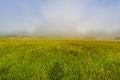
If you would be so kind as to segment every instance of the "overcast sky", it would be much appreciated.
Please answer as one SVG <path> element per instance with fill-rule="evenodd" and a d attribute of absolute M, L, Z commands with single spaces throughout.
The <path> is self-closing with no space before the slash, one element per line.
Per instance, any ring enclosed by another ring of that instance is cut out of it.
<path fill-rule="evenodd" d="M 7 32 L 23 30 L 30 32 L 33 32 L 39 29 L 43 33 L 53 33 L 57 32 L 62 33 L 69 33 L 74 32 L 81 33 L 85 33 L 92 30 L 103 30 L 109 32 L 115 31 L 120 29 L 120 0 L 0 0 L 0 32 Z"/>

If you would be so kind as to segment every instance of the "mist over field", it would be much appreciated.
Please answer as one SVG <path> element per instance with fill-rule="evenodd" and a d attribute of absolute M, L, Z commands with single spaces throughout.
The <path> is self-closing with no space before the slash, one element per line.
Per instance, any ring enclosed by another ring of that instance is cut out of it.
<path fill-rule="evenodd" d="M 1 10 L 0 17 L 1 17 L 0 20 L 1 21 L 0 26 L 0 33 L 3 34 L 25 34 L 33 36 L 40 36 L 44 37 L 44 36 L 48 37 L 52 36 L 61 37 L 82 37 L 87 36 L 94 37 L 98 37 L 102 38 L 107 37 L 107 38 L 111 37 L 115 37 L 120 36 L 120 11 L 120 1 L 118 0 L 33 0 L 35 1 L 29 0 L 22 0 L 18 1 L 14 0 L 1 0 L 0 3 L 0 12 Z"/>
<path fill-rule="evenodd" d="M 120 0 L 0 0 L 0 80 L 120 80 Z"/>

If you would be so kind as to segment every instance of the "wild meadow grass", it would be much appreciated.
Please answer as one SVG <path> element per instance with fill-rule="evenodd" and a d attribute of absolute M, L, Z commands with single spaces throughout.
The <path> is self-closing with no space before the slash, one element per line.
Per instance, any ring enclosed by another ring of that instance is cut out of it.
<path fill-rule="evenodd" d="M 23 39 L 17 39 L 13 40 L 7 39 L 1 39 L 0 42 L 0 80 L 120 80 L 120 42 L 118 41 L 101 41 L 83 40 L 49 40 L 29 39 L 27 40 Z"/>

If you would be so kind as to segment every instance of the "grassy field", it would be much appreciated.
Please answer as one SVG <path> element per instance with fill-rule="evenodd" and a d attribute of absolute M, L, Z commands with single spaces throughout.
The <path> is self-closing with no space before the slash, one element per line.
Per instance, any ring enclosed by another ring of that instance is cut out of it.
<path fill-rule="evenodd" d="M 7 39 L 1 39 L 0 42 L 0 80 L 49 80 L 120 80 L 120 42 L 118 41 L 99 41 L 81 40 L 42 40 L 36 39 L 32 40 L 18 39 L 13 40 Z"/>

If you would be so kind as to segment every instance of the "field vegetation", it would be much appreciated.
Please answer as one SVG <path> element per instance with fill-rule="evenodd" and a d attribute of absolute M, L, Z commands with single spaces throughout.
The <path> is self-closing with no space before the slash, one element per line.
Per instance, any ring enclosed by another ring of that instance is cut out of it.
<path fill-rule="evenodd" d="M 30 39 L 13 39 L 15 40 L 7 39 L 1 39 L 0 42 L 0 80 L 119 80 L 120 78 L 120 42 L 118 41 L 103 41 L 85 40 L 50 40 Z"/>

